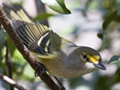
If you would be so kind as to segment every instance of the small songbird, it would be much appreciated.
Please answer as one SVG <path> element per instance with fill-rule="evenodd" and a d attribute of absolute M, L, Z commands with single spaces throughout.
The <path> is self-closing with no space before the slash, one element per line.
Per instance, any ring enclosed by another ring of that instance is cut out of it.
<path fill-rule="evenodd" d="M 50 29 L 50 28 L 46 26 L 41 24 L 37 24 L 31 21 L 22 9 L 17 9 L 16 7 L 12 7 L 6 4 L 3 4 L 2 6 L 4 11 L 9 19 L 13 28 L 20 38 L 24 44 L 30 51 L 33 54 L 37 61 L 45 66 L 46 70 L 54 76 L 62 78 L 73 78 L 78 77 L 91 72 L 97 69 L 98 68 L 104 70 L 106 70 L 105 66 L 102 64 L 102 60 L 100 54 L 95 50 L 89 47 L 82 46 L 78 46 L 72 42 L 61 37 Z"/>

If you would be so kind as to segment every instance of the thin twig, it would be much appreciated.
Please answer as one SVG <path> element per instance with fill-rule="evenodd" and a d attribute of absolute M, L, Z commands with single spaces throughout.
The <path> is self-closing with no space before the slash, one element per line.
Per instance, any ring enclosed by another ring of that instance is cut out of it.
<path fill-rule="evenodd" d="M 4 13 L 1 6 L 0 7 L 0 22 L 3 26 L 6 31 L 15 45 L 16 47 L 26 60 L 31 66 L 39 76 L 42 80 L 43 81 L 44 81 L 49 88 L 53 90 L 59 90 L 59 88 L 53 81 L 46 73 L 43 73 L 41 76 L 41 74 L 43 70 L 43 69 L 39 63 L 37 62 L 33 56 L 24 45 L 20 40 L 18 36 L 14 31 L 9 21 L 4 14 Z"/>
<path fill-rule="evenodd" d="M 12 67 L 10 58 L 10 54 L 8 48 L 7 42 L 7 38 L 5 38 L 5 43 L 6 49 L 5 62 L 7 70 L 7 76 L 12 79 Z M 9 84 L 9 90 L 14 90 L 13 86 Z"/>
<path fill-rule="evenodd" d="M 0 73 L 0 78 L 2 79 L 11 85 L 15 87 L 20 90 L 26 90 L 26 89 L 16 83 L 15 81 L 8 77 Z"/>

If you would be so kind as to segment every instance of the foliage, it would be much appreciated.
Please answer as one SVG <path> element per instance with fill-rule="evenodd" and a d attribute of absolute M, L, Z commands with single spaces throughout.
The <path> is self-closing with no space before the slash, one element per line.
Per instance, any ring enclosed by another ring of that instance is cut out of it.
<path fill-rule="evenodd" d="M 41 0 L 42 2 L 55 11 L 56 11 L 62 14 L 70 14 L 71 12 L 67 9 L 65 5 L 64 0 L 49 0 L 51 1 L 47 0 Z"/>
<path fill-rule="evenodd" d="M 0 31 L 0 61 L 3 59 L 2 52 L 4 45 L 5 37 L 5 33 L 3 29 L 1 30 Z"/>
<path fill-rule="evenodd" d="M 55 16 L 53 14 L 45 13 L 40 13 L 33 19 L 35 21 L 39 21 L 43 19 L 50 18 L 48 17 Z"/>
<path fill-rule="evenodd" d="M 108 56 L 111 59 L 109 60 L 103 60 L 106 61 L 106 64 L 111 65 L 115 65 L 116 69 L 117 68 L 114 74 L 110 75 L 100 75 L 102 74 L 98 71 L 94 72 L 91 76 L 95 77 L 90 80 L 84 80 L 86 79 L 79 77 L 81 78 L 70 79 L 67 81 L 72 89 L 76 89 L 83 86 L 89 87 L 89 90 L 109 90 L 116 84 L 120 82 L 120 74 L 119 76 L 120 68 L 120 50 L 117 51 L 119 52 L 114 52 L 114 48 L 112 47 L 116 39 L 114 41 L 114 38 L 118 38 L 113 35 L 111 35 L 115 32 L 118 32 L 116 33 L 120 34 L 120 23 L 119 25 L 120 19 L 120 7 L 119 9 L 120 0 L 88 0 L 88 2 L 84 4 L 84 0 L 78 1 L 80 0 L 76 0 L 69 4 L 70 7 L 72 7 L 72 10 L 77 10 L 75 11 L 83 13 L 84 17 L 88 10 L 89 11 L 95 10 L 101 12 L 103 16 L 102 16 L 104 23 L 103 21 L 102 30 L 98 33 L 98 37 L 102 39 L 102 43 L 99 48 L 98 50 L 101 52 L 105 50 L 108 50 L 111 55 L 112 52 L 112 57 Z M 1 31 L 0 29 L 0 72 L 4 74 L 6 74 L 5 61 L 5 48 L 4 44 L 5 40 L 5 37 L 7 37 L 7 41 L 9 49 L 11 56 L 12 65 L 13 73 L 13 77 L 16 81 L 19 80 L 24 80 L 33 83 L 37 86 L 41 83 L 40 80 L 37 81 L 34 76 L 34 72 L 26 62 L 21 55 L 16 49 L 14 45 L 8 35 L 4 32 L 3 27 Z M 70 14 L 71 12 L 66 7 L 64 0 L 41 0 L 42 2 L 54 11 L 62 14 Z M 47 18 L 56 16 L 56 14 L 46 13 L 42 12 L 44 13 L 39 13 L 33 20 L 37 22 L 38 21 Z M 74 36 L 76 31 L 74 28 L 76 28 L 76 26 L 73 27 L 69 26 L 69 29 L 72 28 L 74 29 L 73 32 L 69 32 L 66 34 L 70 34 Z M 116 46 L 118 47 L 114 47 L 119 49 L 120 46 Z M 31 88 L 35 87 L 35 85 L 31 86 Z M 1 81 L 4 85 L 3 86 L 6 84 Z M 62 27 L 58 27 L 59 25 L 56 27 L 60 28 Z M 36 85 L 36 80 L 38 83 Z M 75 6 L 73 3 L 76 3 Z M 65 33 L 67 30 L 63 32 Z M 119 36 L 118 39 L 119 40 L 120 40 Z M 80 19 L 80 17 L 77 18 Z M 108 67 L 107 69 L 109 69 Z"/>

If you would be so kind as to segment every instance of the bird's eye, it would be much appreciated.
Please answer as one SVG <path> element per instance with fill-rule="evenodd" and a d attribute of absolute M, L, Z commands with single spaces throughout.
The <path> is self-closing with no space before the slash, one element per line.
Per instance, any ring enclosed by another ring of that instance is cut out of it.
<path fill-rule="evenodd" d="M 88 59 L 87 55 L 86 54 L 82 54 L 82 56 L 81 56 L 84 61 L 87 61 Z"/>

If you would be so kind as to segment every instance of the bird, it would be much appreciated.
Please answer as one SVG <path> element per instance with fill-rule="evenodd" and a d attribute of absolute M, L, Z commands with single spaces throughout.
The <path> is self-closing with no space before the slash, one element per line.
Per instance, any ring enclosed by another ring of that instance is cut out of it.
<path fill-rule="evenodd" d="M 84 46 L 79 46 L 72 42 L 62 37 L 51 29 L 45 25 L 34 23 L 26 14 L 23 9 L 18 9 L 13 6 L 8 5 L 3 3 L 2 6 L 3 9 L 6 14 L 7 18 L 9 19 L 12 26 L 12 27 L 19 37 L 20 39 L 23 43 L 28 49 L 39 63 L 43 64 L 47 71 L 51 74 L 56 77 L 63 78 L 74 78 L 79 77 L 86 74 L 90 73 L 98 69 L 105 70 L 106 70 L 106 67 L 103 65 L 101 56 L 98 51 L 90 47 Z"/>

